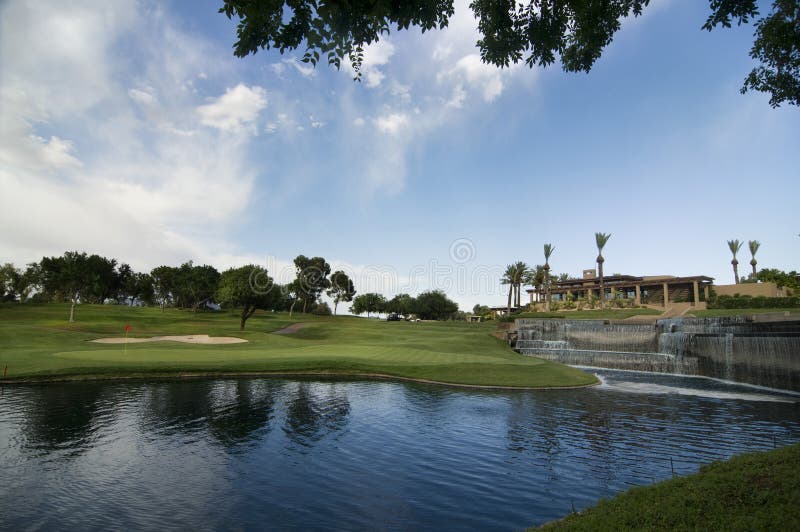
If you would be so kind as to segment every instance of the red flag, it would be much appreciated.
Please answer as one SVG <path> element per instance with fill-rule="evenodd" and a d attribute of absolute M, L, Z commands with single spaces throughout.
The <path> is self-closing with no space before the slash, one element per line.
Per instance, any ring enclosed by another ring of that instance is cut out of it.
<path fill-rule="evenodd" d="M 126 332 L 129 332 L 131 328 L 129 324 L 126 324 L 125 329 Z"/>

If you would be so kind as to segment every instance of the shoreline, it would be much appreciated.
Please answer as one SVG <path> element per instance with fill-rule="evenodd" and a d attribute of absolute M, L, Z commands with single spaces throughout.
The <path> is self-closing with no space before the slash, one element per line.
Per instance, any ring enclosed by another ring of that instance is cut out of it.
<path fill-rule="evenodd" d="M 331 378 L 355 378 L 367 380 L 376 380 L 412 382 L 450 387 L 474 389 L 518 391 L 554 391 L 587 388 L 600 385 L 602 381 L 582 385 L 526 387 L 520 386 L 486 385 L 445 382 L 430 379 L 407 377 L 376 373 L 338 372 L 323 371 L 297 372 L 245 371 L 241 372 L 208 372 L 136 373 L 126 375 L 94 374 L 56 375 L 49 377 L 38 377 L 7 379 L 0 378 L 0 387 L 6 385 L 16 386 L 33 385 L 43 385 L 55 383 L 73 383 L 90 381 L 95 382 L 100 381 L 113 382 L 158 380 L 163 381 L 195 380 L 225 378 L 249 378 L 258 377 L 263 378 L 308 377 Z"/>

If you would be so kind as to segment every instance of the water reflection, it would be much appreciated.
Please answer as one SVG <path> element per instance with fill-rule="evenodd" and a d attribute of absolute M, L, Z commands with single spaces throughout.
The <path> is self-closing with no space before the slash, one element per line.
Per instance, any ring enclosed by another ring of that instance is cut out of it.
<path fill-rule="evenodd" d="M 69 455 L 73 456 L 86 449 L 98 427 L 95 421 L 106 389 L 101 384 L 87 385 L 77 389 L 73 386 L 57 384 L 51 387 L 42 387 L 34 389 L 29 395 L 29 400 L 25 402 L 24 421 L 22 428 L 23 436 L 27 447 L 33 449 L 49 450 L 66 449 L 70 451 Z"/>
<path fill-rule="evenodd" d="M 183 435 L 190 435 L 205 428 L 207 420 L 211 412 L 211 395 L 213 388 L 213 381 L 203 380 L 199 381 L 188 381 L 166 382 L 143 386 L 143 404 L 140 410 L 142 427 L 143 432 L 154 438 L 166 436 Z"/>
<path fill-rule="evenodd" d="M 302 447 L 311 447 L 316 442 L 332 433 L 342 430 L 347 424 L 350 411 L 350 405 L 346 392 L 338 385 L 322 385 L 303 381 L 294 383 L 294 389 L 288 394 L 286 412 L 286 421 L 283 430 L 287 437 L 294 443 Z"/>
<path fill-rule="evenodd" d="M 800 406 L 791 398 L 771 396 L 770 400 L 753 400 L 752 391 L 719 384 L 606 371 L 604 387 L 550 392 L 507 392 L 451 389 L 412 383 L 244 379 L 142 383 L 102 383 L 4 388 L 0 421 L 0 507 L 10 510 L 0 516 L 0 528 L 108 528 L 111 516 L 118 528 L 264 528 L 386 529 L 424 528 L 502 530 L 525 528 L 579 510 L 632 485 L 648 484 L 673 475 L 695 472 L 701 464 L 743 452 L 800 441 Z M 693 395 L 663 392 L 694 387 Z"/>
<path fill-rule="evenodd" d="M 275 406 L 275 395 L 280 392 L 282 386 L 272 381 L 237 380 L 223 383 L 215 392 L 214 408 L 211 413 L 208 422 L 210 434 L 230 451 L 239 451 L 242 447 L 263 440 L 271 429 L 271 422 Z"/>

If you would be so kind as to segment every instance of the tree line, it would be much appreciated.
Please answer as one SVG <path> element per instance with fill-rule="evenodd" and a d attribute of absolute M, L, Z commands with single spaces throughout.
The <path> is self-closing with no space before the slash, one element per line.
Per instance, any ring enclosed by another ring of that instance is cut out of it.
<path fill-rule="evenodd" d="M 336 314 L 340 303 L 354 302 L 350 309 L 354 314 L 391 312 L 408 316 L 416 315 L 422 319 L 451 319 L 457 317 L 458 306 L 440 291 L 426 292 L 414 298 L 407 294 L 401 294 L 387 301 L 382 295 L 372 293 L 358 296 L 352 279 L 342 270 L 334 271 L 324 258 L 299 255 L 294 259 L 295 279 L 287 284 L 278 284 L 264 267 L 252 264 L 220 271 L 210 265 L 199 265 L 190 260 L 178 266 L 161 265 L 148 272 L 136 272 L 130 266 L 115 259 L 76 251 L 68 251 L 60 256 L 45 257 L 21 270 L 10 263 L 0 266 L 0 300 L 6 301 L 57 302 L 70 303 L 69 321 L 75 321 L 75 308 L 78 303 L 102 304 L 109 303 L 171 307 L 196 312 L 217 304 L 230 309 L 240 309 L 240 328 L 244 329 L 247 320 L 258 310 L 298 312 L 325 315 Z M 333 303 L 333 310 L 320 298 L 325 293 Z"/>
<path fill-rule="evenodd" d="M 450 320 L 465 319 L 464 313 L 459 311 L 458 304 L 448 298 L 442 291 L 435 290 L 424 292 L 415 297 L 405 293 L 399 294 L 389 299 L 378 293 L 366 293 L 355 297 L 350 311 L 358 315 L 366 313 L 368 317 L 372 313 L 395 314 L 406 317 L 414 316 L 424 320 Z"/>
<path fill-rule="evenodd" d="M 8 262 L 0 267 L 0 300 L 5 301 L 55 302 L 70 302 L 69 321 L 75 321 L 75 306 L 79 303 L 99 304 L 110 303 L 137 305 L 154 305 L 197 311 L 206 309 L 211 303 L 241 310 L 240 323 L 242 330 L 247 320 L 257 309 L 294 312 L 295 308 L 302 311 L 319 314 L 331 314 L 331 310 L 320 298 L 323 292 L 333 299 L 335 311 L 340 302 L 351 301 L 356 292 L 352 281 L 343 270 L 331 273 L 331 266 L 321 257 L 307 257 L 300 255 L 294 259 L 296 279 L 285 285 L 277 284 L 264 267 L 252 264 L 220 271 L 210 265 L 199 265 L 190 260 L 178 266 L 161 265 L 148 272 L 136 272 L 130 266 L 115 259 L 76 251 L 68 251 L 60 256 L 44 257 L 38 262 L 28 264 L 24 270 Z"/>

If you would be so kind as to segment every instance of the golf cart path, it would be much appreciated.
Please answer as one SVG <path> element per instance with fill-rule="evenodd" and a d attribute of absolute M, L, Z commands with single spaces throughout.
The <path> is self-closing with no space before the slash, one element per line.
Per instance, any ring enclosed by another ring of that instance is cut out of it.
<path fill-rule="evenodd" d="M 300 323 L 295 323 L 288 326 L 280 330 L 274 331 L 274 334 L 292 334 L 303 328 L 309 324 L 302 322 L 298 322 Z"/>

